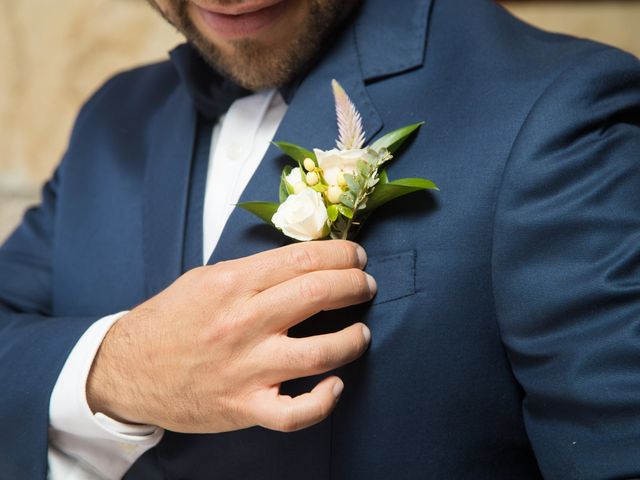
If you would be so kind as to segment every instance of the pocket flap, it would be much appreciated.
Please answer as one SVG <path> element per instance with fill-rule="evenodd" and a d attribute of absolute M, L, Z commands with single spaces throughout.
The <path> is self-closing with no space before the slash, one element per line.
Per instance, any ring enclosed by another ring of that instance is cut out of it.
<path fill-rule="evenodd" d="M 378 285 L 378 291 L 373 301 L 373 304 L 380 304 L 415 294 L 416 290 L 416 274 L 415 270 L 416 266 L 416 251 L 413 250 L 394 254 L 377 256 L 370 256 L 365 270 L 375 278 Z"/>

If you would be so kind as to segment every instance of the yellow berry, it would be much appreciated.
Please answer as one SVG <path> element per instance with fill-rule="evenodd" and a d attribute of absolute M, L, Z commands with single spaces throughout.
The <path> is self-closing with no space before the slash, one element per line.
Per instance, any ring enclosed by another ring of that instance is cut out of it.
<path fill-rule="evenodd" d="M 340 203 L 340 196 L 341 196 L 343 192 L 342 188 L 336 185 L 330 185 L 327 191 L 327 197 L 329 201 L 330 202 L 334 204 Z"/>
<path fill-rule="evenodd" d="M 317 173 L 315 172 L 308 172 L 306 175 L 306 182 L 309 186 L 313 186 L 317 184 L 319 181 L 319 177 Z"/>
<path fill-rule="evenodd" d="M 310 158 L 305 158 L 303 162 L 303 165 L 305 169 L 309 172 L 312 172 L 315 168 L 316 166 L 314 161 Z"/>

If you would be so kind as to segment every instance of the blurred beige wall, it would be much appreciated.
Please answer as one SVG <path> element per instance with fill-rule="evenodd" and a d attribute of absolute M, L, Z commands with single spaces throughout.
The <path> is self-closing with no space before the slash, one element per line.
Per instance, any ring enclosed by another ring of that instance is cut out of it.
<path fill-rule="evenodd" d="M 170 48 L 180 41 L 180 37 L 153 12 L 143 0 L 59 0 L 52 2 L 41 0 L 0 0 L 0 242 L 19 219 L 25 206 L 36 201 L 40 184 L 48 177 L 63 152 L 72 123 L 79 106 L 105 79 L 118 70 L 162 58 Z M 598 39 L 640 54 L 640 36 L 636 33 L 640 24 L 640 1 L 532 1 L 523 2 L 506 2 L 507 7 L 520 17 L 544 28 Z"/>
<path fill-rule="evenodd" d="M 526 1 L 503 1 L 502 3 L 517 16 L 526 21 L 547 30 L 566 33 L 581 37 L 591 38 L 633 52 L 636 56 L 640 56 L 640 0 L 603 0 L 599 1 L 553 0 L 542 1 L 528 0 Z"/>

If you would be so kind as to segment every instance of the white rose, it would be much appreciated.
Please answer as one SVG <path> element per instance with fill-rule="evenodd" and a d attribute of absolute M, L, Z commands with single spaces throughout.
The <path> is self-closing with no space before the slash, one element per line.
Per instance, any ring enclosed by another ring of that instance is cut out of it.
<path fill-rule="evenodd" d="M 291 195 L 281 204 L 272 218 L 272 223 L 286 235 L 297 240 L 304 241 L 308 241 L 322 238 L 326 236 L 329 232 L 327 211 L 320 193 L 310 188 L 305 188 L 302 192 Z"/>
<path fill-rule="evenodd" d="M 286 180 L 293 189 L 293 193 L 299 193 L 303 191 L 303 190 L 307 188 L 307 184 L 303 180 L 301 169 L 298 167 L 294 167 L 291 171 L 285 178 Z"/>
<path fill-rule="evenodd" d="M 300 167 L 296 167 L 291 170 L 291 171 L 286 177 L 286 181 L 292 186 L 293 186 L 303 181 Z"/>
<path fill-rule="evenodd" d="M 318 166 L 322 168 L 325 180 L 330 185 L 334 185 L 338 184 L 338 179 L 341 169 L 343 173 L 354 174 L 357 168 L 357 161 L 365 157 L 366 150 L 362 149 L 343 150 L 333 149 L 328 151 L 324 151 L 317 149 L 313 149 L 317 158 Z"/>

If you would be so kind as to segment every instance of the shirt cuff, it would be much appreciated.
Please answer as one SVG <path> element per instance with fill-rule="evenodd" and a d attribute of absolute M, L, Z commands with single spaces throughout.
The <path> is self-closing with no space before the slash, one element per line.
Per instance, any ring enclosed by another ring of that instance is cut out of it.
<path fill-rule="evenodd" d="M 114 420 L 101 413 L 93 414 L 88 404 L 86 396 L 86 382 L 96 354 L 106 334 L 113 324 L 128 312 L 121 312 L 100 319 L 89 328 L 79 340 L 71 352 L 58 378 L 51 395 L 49 413 L 49 446 L 89 468 L 104 478 L 121 478 L 131 466 L 144 452 L 158 444 L 165 430 L 154 426 L 125 424 Z"/>

